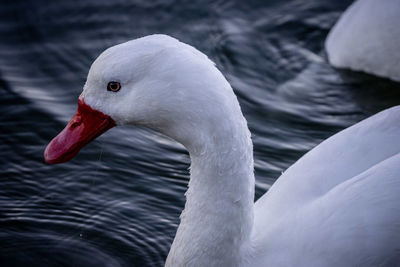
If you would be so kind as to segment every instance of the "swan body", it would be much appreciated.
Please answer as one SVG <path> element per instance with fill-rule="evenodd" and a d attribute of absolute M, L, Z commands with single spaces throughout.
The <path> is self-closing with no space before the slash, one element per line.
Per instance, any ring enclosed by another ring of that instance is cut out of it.
<path fill-rule="evenodd" d="M 386 0 L 382 1 L 372 0 L 357 0 L 345 11 L 329 34 L 325 44 L 329 60 L 333 66 L 341 68 L 347 68 L 389 78 L 396 81 L 400 81 L 400 53 L 398 52 L 400 48 L 400 0 Z"/>
<path fill-rule="evenodd" d="M 286 171 L 263 197 L 254 203 L 253 151 L 250 133 L 233 90 L 224 77 L 207 57 L 192 47 L 166 35 L 151 35 L 109 48 L 98 57 L 91 67 L 76 113 L 67 126 L 46 148 L 45 159 L 48 163 L 59 163 L 70 159 L 81 147 L 112 126 L 127 124 L 147 126 L 169 136 L 184 145 L 189 152 L 191 160 L 189 188 L 186 193 L 186 203 L 177 232 L 166 261 L 166 266 L 383 266 L 399 261 L 400 232 L 400 106 L 394 107 L 369 118 L 327 139 L 304 156 Z M 107 85 L 111 80 L 122 84 L 119 92 L 106 91 Z"/>

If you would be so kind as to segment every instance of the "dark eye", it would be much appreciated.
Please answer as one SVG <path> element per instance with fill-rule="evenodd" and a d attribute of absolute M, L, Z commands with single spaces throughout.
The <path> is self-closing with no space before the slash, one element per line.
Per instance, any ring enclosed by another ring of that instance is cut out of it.
<path fill-rule="evenodd" d="M 119 82 L 111 81 L 110 81 L 107 86 L 107 89 L 108 91 L 117 92 L 121 89 L 121 86 Z"/>

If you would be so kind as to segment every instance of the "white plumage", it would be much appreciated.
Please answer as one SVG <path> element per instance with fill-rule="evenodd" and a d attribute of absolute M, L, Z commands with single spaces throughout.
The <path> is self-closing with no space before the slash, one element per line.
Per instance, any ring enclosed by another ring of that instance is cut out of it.
<path fill-rule="evenodd" d="M 166 262 L 166 266 L 308 266 L 381 266 L 393 264 L 399 259 L 400 233 L 400 106 L 394 107 L 369 118 L 327 139 L 300 159 L 284 173 L 265 195 L 254 204 L 253 150 L 249 131 L 236 97 L 231 87 L 224 77 L 207 57 L 192 47 L 165 35 L 153 35 L 112 47 L 101 54 L 91 67 L 82 96 L 87 105 L 112 117 L 119 124 L 144 125 L 167 135 L 184 145 L 189 150 L 191 161 L 191 176 L 186 196 L 187 200 L 175 238 Z M 105 90 L 109 81 L 121 82 L 121 90 L 116 93 Z"/>
<path fill-rule="evenodd" d="M 396 81 L 400 81 L 400 17 L 400 0 L 357 0 L 344 12 L 329 34 L 325 45 L 330 63 L 335 67 L 344 68 L 365 72 L 388 78 Z"/>

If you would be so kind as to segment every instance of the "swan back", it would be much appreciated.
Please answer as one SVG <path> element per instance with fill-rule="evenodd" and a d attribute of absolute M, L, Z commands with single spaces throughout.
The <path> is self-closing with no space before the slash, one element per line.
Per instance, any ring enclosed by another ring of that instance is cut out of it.
<path fill-rule="evenodd" d="M 284 172 L 268 192 L 255 203 L 255 222 L 253 232 L 254 247 L 261 248 L 259 259 L 270 260 L 288 264 L 286 265 L 309 266 L 311 262 L 316 266 L 384 266 L 385 261 L 392 262 L 392 256 L 396 255 L 395 248 L 400 246 L 400 206 L 394 203 L 399 203 L 400 197 L 398 190 L 400 186 L 400 123 L 400 105 L 379 113 L 329 138 L 310 151 Z M 281 246 L 286 248 L 281 251 L 274 251 Z M 269 250 L 268 255 L 262 254 Z M 298 241 L 302 244 L 300 250 Z M 286 257 L 288 252 L 292 257 Z"/>
<path fill-rule="evenodd" d="M 396 81 L 400 81 L 400 53 L 398 52 L 400 47 L 400 0 L 386 0 L 382 1 L 372 0 L 357 0 L 345 11 L 331 31 L 328 36 L 325 44 L 329 60 L 333 66 L 341 68 L 349 68 L 354 70 L 361 71 L 392 79 Z"/>

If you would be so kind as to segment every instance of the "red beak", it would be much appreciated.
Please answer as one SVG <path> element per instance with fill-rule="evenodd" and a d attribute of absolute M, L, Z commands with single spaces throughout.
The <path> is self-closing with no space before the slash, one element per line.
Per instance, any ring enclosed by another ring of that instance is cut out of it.
<path fill-rule="evenodd" d="M 78 103 L 78 110 L 67 125 L 47 146 L 44 153 L 45 162 L 49 164 L 63 163 L 73 158 L 85 145 L 109 129 L 116 125 L 115 121 L 109 116 L 99 111 L 93 109 L 85 103 L 83 99 L 79 98 Z"/>

